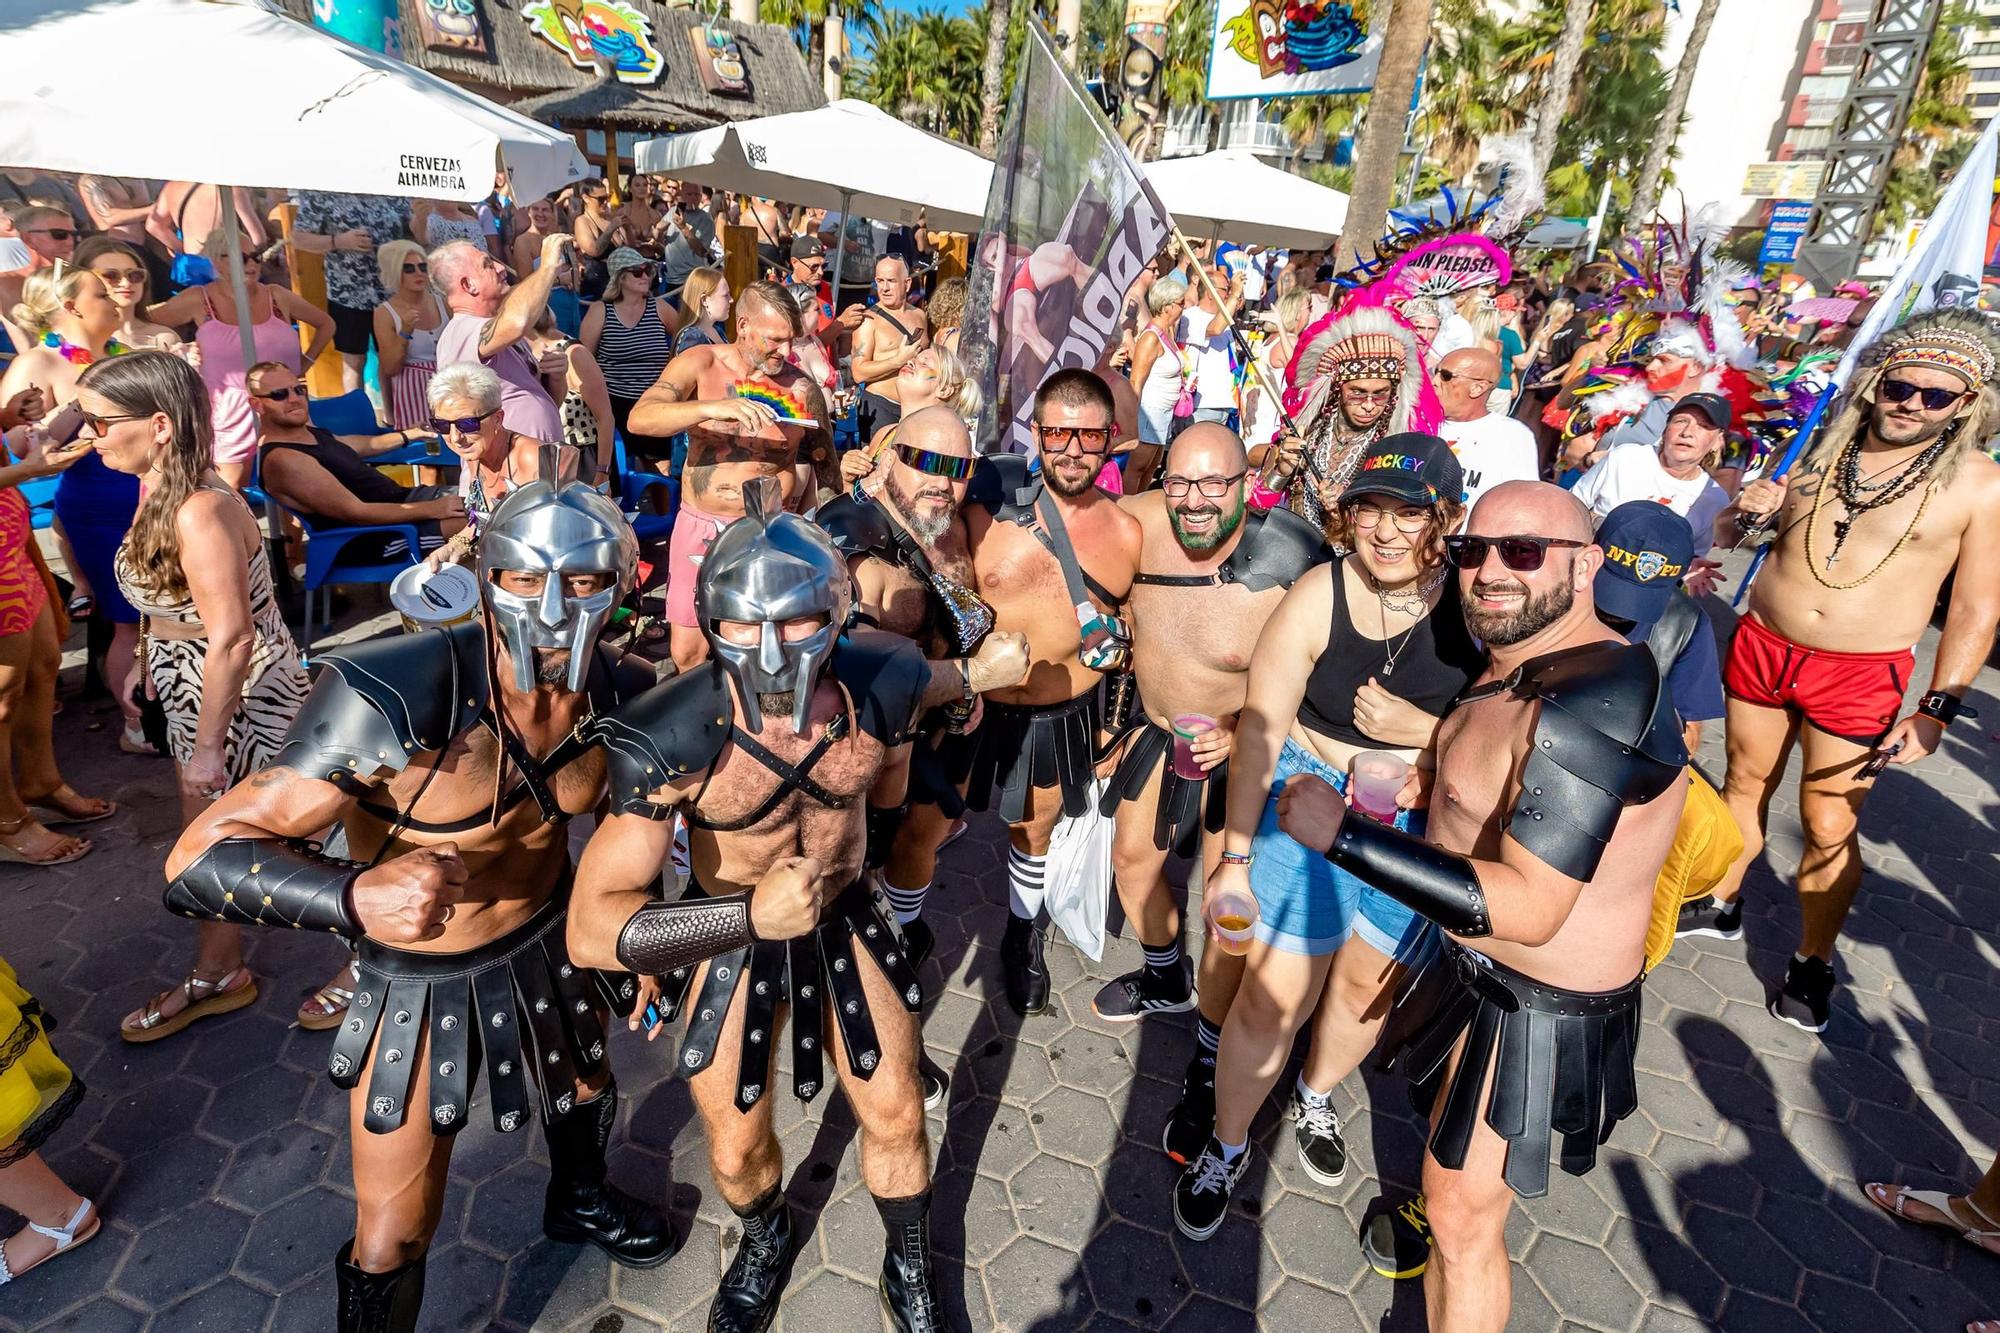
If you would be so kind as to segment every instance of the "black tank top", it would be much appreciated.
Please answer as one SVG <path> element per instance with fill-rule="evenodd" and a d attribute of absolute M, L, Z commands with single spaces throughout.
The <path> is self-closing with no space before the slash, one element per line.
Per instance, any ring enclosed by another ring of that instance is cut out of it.
<path fill-rule="evenodd" d="M 312 437 L 312 444 L 296 441 L 267 441 L 260 448 L 260 468 L 267 466 L 271 453 L 282 450 L 293 450 L 314 459 L 339 483 L 359 500 L 368 503 L 400 502 L 406 498 L 409 490 L 367 462 L 354 450 L 332 434 L 318 427 L 308 427 Z M 330 522 L 321 516 L 301 511 L 299 516 L 310 522 L 325 524 Z"/>
<path fill-rule="evenodd" d="M 1485 657 L 1464 624 L 1456 577 L 1448 575 L 1432 613 L 1409 630 L 1407 641 L 1400 634 L 1388 642 L 1368 638 L 1355 629 L 1348 606 L 1344 561 L 1331 565 L 1332 611 L 1327 646 L 1318 658 L 1308 681 L 1298 720 L 1315 733 L 1366 748 L 1382 744 L 1358 731 L 1353 716 L 1354 695 L 1372 677 L 1385 689 L 1429 713 L 1438 714 L 1482 671 Z M 1398 644 L 1393 673 L 1383 674 L 1391 644 Z"/>

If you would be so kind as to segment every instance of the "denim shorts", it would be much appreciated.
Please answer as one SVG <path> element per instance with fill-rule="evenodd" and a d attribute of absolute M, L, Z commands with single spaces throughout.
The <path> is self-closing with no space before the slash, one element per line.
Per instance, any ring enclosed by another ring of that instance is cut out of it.
<path fill-rule="evenodd" d="M 1255 936 L 1273 949 L 1310 956 L 1331 955 L 1354 933 L 1388 958 L 1407 964 L 1422 958 L 1438 934 L 1425 918 L 1291 838 L 1278 827 L 1277 798 L 1290 776 L 1303 773 L 1323 778 L 1345 794 L 1349 774 L 1330 767 L 1289 737 L 1279 756 L 1273 787 L 1253 842 L 1250 882 L 1260 910 Z M 1398 814 L 1394 827 L 1420 835 L 1424 824 L 1422 812 L 1405 811 Z"/>

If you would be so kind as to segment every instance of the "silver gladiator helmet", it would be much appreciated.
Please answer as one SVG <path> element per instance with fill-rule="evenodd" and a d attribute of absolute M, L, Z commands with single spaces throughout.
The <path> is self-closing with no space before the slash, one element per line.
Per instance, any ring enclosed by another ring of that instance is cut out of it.
<path fill-rule="evenodd" d="M 585 484 L 537 480 L 514 488 L 494 510 L 480 534 L 479 571 L 482 593 L 498 635 L 512 661 L 516 688 L 525 692 L 536 686 L 535 649 L 568 649 L 570 656 L 566 688 L 575 693 L 583 688 L 593 644 L 635 579 L 638 548 L 634 532 L 611 500 Z M 542 592 L 531 596 L 505 591 L 495 580 L 501 570 L 547 574 Z M 568 577 L 588 573 L 610 573 L 612 584 L 588 596 L 571 594 Z"/>
<path fill-rule="evenodd" d="M 846 562 L 824 530 L 798 515 L 782 512 L 778 482 L 763 477 L 744 487 L 745 518 L 729 523 L 715 539 L 701 565 L 695 598 L 696 616 L 717 661 L 736 683 L 750 732 L 763 727 L 759 693 L 793 693 L 792 723 L 797 734 L 807 731 L 813 688 L 847 625 L 853 594 Z M 823 614 L 827 621 L 817 632 L 801 640 L 787 641 L 782 632 L 786 621 Z M 760 625 L 756 644 L 738 644 L 719 634 L 718 621 Z"/>

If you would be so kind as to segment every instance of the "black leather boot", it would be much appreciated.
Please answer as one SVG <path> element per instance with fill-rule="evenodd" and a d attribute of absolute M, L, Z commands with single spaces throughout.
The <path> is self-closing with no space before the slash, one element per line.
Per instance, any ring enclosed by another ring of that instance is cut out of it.
<path fill-rule="evenodd" d="M 652 1206 L 607 1183 L 605 1154 L 615 1123 L 617 1090 L 613 1082 L 602 1094 L 543 1126 L 551 1157 L 551 1174 L 545 1198 L 544 1233 L 560 1243 L 593 1243 L 622 1265 L 645 1268 L 665 1263 L 678 1249 L 682 1240 L 669 1218 Z"/>
<path fill-rule="evenodd" d="M 426 1256 L 420 1255 L 410 1262 L 385 1274 L 361 1271 L 352 1261 L 353 1239 L 340 1249 L 336 1260 L 338 1333 L 415 1333 L 424 1291 Z"/>
<path fill-rule="evenodd" d="M 743 1232 L 735 1257 L 720 1283 L 709 1313 L 708 1333 L 763 1333 L 774 1320 L 783 1290 L 786 1264 L 792 1242 L 791 1220 L 781 1189 L 775 1185 L 764 1197 L 736 1214 Z"/>
<path fill-rule="evenodd" d="M 1010 913 L 1000 947 L 1000 952 L 1006 996 L 1010 1007 L 1023 1016 L 1045 1013 L 1049 1005 L 1050 979 L 1045 965 L 1043 932 L 1037 922 Z"/>
<path fill-rule="evenodd" d="M 922 1194 L 902 1199 L 874 1199 L 888 1235 L 879 1289 L 883 1308 L 898 1333 L 943 1333 L 948 1328 L 939 1302 L 932 1262 L 928 1218 L 932 1193 L 927 1188 Z"/>

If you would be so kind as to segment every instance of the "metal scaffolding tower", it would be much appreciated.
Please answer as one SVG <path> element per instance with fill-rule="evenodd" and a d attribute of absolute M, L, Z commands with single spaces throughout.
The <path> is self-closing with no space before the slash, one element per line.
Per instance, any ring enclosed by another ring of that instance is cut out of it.
<path fill-rule="evenodd" d="M 1944 0 L 1880 0 L 1862 45 L 1862 62 L 1835 122 L 1835 136 L 1828 152 L 1829 166 L 1812 231 L 1801 245 L 1795 267 L 1823 291 L 1854 276 L 1887 184 L 1892 157 L 1900 141 Z"/>

